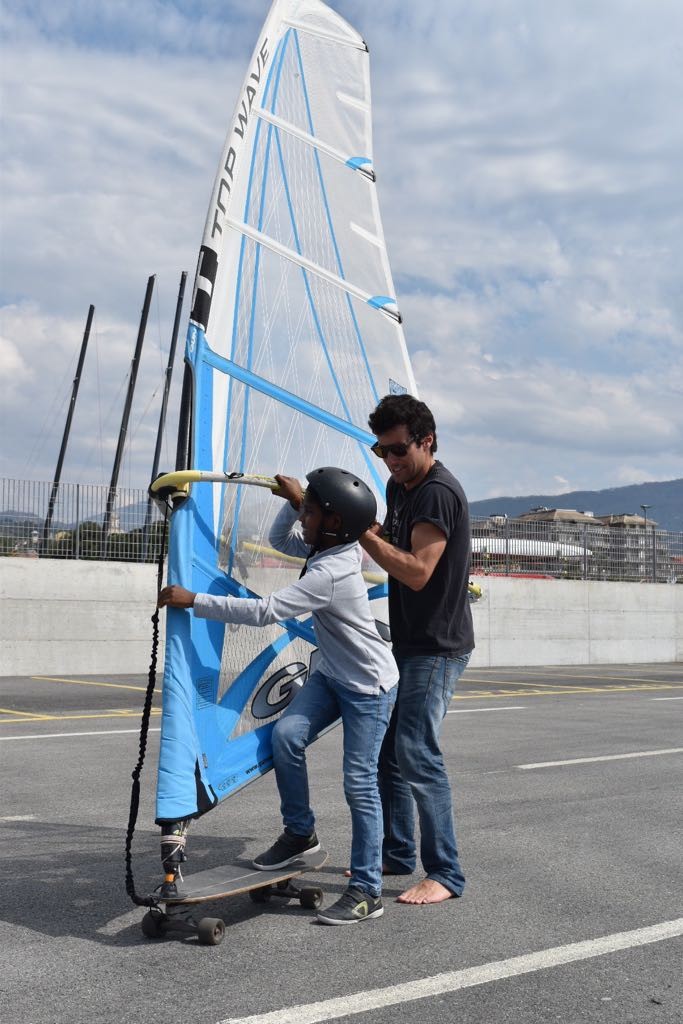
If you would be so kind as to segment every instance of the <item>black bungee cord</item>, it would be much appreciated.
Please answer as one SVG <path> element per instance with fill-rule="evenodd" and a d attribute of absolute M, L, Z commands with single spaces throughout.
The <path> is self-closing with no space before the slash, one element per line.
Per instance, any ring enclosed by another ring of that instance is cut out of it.
<path fill-rule="evenodd" d="M 130 808 L 125 847 L 126 879 L 126 891 L 135 905 L 147 907 L 158 906 L 158 900 L 152 895 L 142 897 L 136 893 L 132 869 L 132 842 L 138 814 L 140 791 L 140 777 L 145 758 L 152 702 L 156 683 L 157 663 L 159 640 L 159 616 L 158 597 L 162 588 L 165 552 L 168 524 L 169 505 L 165 501 L 162 538 L 157 567 L 157 604 L 151 619 L 153 626 L 152 648 L 148 679 L 141 720 L 138 761 L 132 773 L 132 781 Z"/>

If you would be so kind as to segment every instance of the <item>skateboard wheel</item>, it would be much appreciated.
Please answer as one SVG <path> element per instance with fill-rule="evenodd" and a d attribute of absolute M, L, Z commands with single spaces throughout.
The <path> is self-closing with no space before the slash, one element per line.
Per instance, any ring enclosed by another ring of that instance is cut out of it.
<path fill-rule="evenodd" d="M 257 904 L 267 903 L 270 900 L 271 896 L 270 886 L 249 890 L 249 897 L 251 901 Z"/>
<path fill-rule="evenodd" d="M 199 943 L 205 945 L 217 945 L 221 943 L 224 937 L 225 931 L 225 925 L 222 919 L 208 918 L 203 918 L 198 923 L 197 930 Z"/>
<path fill-rule="evenodd" d="M 306 909 L 317 909 L 321 906 L 323 899 L 323 890 L 317 887 L 307 887 L 301 889 L 299 897 L 300 905 Z"/>
<path fill-rule="evenodd" d="M 164 923 L 163 916 L 160 912 L 148 911 L 144 916 L 141 922 L 141 929 L 144 936 L 151 939 L 156 939 L 162 937 L 164 933 Z"/>

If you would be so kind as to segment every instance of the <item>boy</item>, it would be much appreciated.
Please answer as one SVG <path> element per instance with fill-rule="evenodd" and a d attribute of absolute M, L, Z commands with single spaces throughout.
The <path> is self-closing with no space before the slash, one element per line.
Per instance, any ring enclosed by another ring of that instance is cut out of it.
<path fill-rule="evenodd" d="M 274 521 L 269 538 L 271 545 L 286 554 L 307 556 L 300 580 L 264 598 L 249 599 L 196 594 L 174 585 L 162 589 L 158 604 L 194 609 L 196 615 L 228 622 L 264 625 L 311 612 L 320 656 L 318 666 L 275 724 L 272 737 L 275 774 L 280 795 L 284 832 L 269 849 L 254 859 L 254 867 L 264 870 L 282 867 L 319 848 L 313 811 L 310 807 L 305 751 L 310 741 L 342 717 L 344 790 L 352 821 L 351 878 L 347 889 L 333 906 L 316 914 L 321 923 L 333 925 L 353 924 L 382 915 L 381 887 L 382 813 L 377 781 L 378 756 L 395 701 L 398 670 L 389 649 L 378 634 L 361 573 L 362 554 L 357 540 L 376 518 L 376 500 L 365 482 L 337 467 L 324 467 L 307 474 L 308 488 L 304 494 L 298 481 L 278 474 L 278 495 L 288 500 Z"/>

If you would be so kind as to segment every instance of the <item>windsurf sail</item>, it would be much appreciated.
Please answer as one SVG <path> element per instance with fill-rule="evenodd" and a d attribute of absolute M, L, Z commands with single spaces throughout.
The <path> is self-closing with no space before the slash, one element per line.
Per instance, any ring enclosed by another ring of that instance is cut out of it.
<path fill-rule="evenodd" d="M 171 518 L 168 579 L 193 591 L 249 596 L 273 592 L 297 578 L 300 567 L 269 549 L 268 531 L 282 500 L 268 489 L 224 479 L 224 474 L 271 476 L 280 471 L 301 479 L 315 466 L 339 465 L 368 481 L 384 508 L 384 465 L 371 454 L 367 418 L 381 396 L 396 388 L 416 393 L 393 286 L 380 217 L 372 152 L 369 62 L 366 44 L 351 26 L 320 0 L 275 0 L 256 44 L 221 155 L 200 250 L 186 349 L 176 483 L 179 487 Z M 274 722 L 308 675 L 316 639 L 306 618 L 264 628 L 227 626 L 169 608 L 156 814 L 160 824 L 200 815 L 272 767 L 270 736 Z M 387 591 L 373 565 L 368 565 L 370 598 L 382 601 Z M 184 473 L 187 469 L 216 476 L 213 481 Z"/>

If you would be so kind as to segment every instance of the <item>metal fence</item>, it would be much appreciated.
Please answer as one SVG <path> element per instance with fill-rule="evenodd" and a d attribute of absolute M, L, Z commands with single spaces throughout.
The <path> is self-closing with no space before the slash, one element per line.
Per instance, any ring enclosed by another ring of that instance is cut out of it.
<path fill-rule="evenodd" d="M 532 522 L 497 516 L 472 519 L 472 576 L 489 575 L 670 583 L 683 583 L 683 534 L 658 530 L 650 524 L 609 526 L 582 522 Z M 62 483 L 54 495 L 52 483 L 0 479 L 0 556 L 37 557 L 156 562 L 164 531 L 160 513 L 145 490 L 120 488 L 112 495 L 106 486 Z"/>
<path fill-rule="evenodd" d="M 608 525 L 566 521 L 538 522 L 502 517 L 478 518 L 472 520 L 472 574 L 642 582 L 683 583 L 683 534 L 660 530 L 649 524 Z"/>
<path fill-rule="evenodd" d="M 54 495 L 52 483 L 2 479 L 0 483 L 0 555 L 11 556 L 124 561 L 135 562 L 156 562 L 163 536 L 163 518 L 145 490 L 119 488 L 112 494 L 107 486 L 78 484 L 61 484 Z"/>

